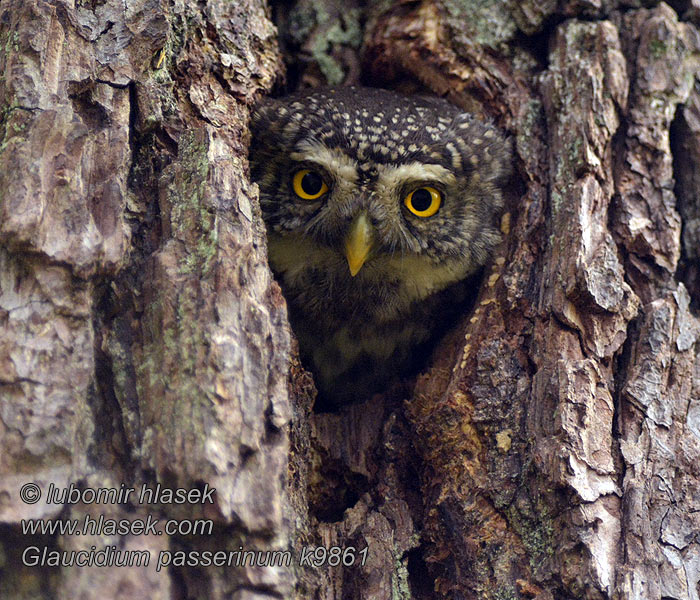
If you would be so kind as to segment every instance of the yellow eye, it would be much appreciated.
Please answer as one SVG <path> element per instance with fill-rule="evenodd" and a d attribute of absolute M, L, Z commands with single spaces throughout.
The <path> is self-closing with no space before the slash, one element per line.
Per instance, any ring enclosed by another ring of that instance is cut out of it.
<path fill-rule="evenodd" d="M 314 200 L 320 197 L 328 191 L 328 187 L 321 176 L 317 172 L 306 169 L 302 169 L 295 173 L 293 180 L 293 188 L 295 193 L 301 198 L 307 200 Z"/>
<path fill-rule="evenodd" d="M 436 188 L 425 186 L 417 189 L 408 194 L 404 199 L 404 203 L 411 213 L 420 217 L 429 217 L 435 214 L 441 206 L 442 199 L 442 195 Z"/>

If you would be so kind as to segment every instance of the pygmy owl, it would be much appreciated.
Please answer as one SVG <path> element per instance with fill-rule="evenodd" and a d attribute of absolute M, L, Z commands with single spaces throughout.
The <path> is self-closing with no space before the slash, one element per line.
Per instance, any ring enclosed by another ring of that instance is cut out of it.
<path fill-rule="evenodd" d="M 459 313 L 468 287 L 464 280 L 483 265 L 500 239 L 496 218 L 503 204 L 501 189 L 510 171 L 510 148 L 498 130 L 440 98 L 408 97 L 380 89 L 350 87 L 318 90 L 263 102 L 252 115 L 251 176 L 259 184 L 261 207 L 268 231 L 269 260 L 288 303 L 292 327 L 298 338 L 302 360 L 311 370 L 325 406 L 366 398 L 423 361 L 432 339 Z"/>

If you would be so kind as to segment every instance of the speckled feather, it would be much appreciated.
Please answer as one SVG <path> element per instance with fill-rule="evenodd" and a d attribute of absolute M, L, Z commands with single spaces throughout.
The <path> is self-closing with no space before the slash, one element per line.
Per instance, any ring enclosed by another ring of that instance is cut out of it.
<path fill-rule="evenodd" d="M 444 330 L 445 317 L 458 313 L 464 280 L 485 263 L 500 237 L 495 224 L 503 202 L 501 189 L 510 169 L 510 149 L 498 130 L 439 98 L 407 97 L 383 90 L 362 88 L 324 89 L 262 102 L 253 115 L 250 159 L 253 179 L 259 184 L 262 212 L 268 228 L 269 258 L 289 304 L 291 322 L 300 344 L 303 360 L 311 368 L 324 403 L 333 405 L 364 398 L 411 368 L 436 332 Z M 350 225 L 360 212 L 366 214 L 372 229 L 372 252 L 355 277 L 350 274 L 343 244 Z M 409 192 L 427 184 L 441 191 L 443 202 L 435 215 L 423 219 L 409 212 L 402 201 Z M 317 200 L 303 200 L 293 192 L 293 175 L 303 167 L 321 173 L 330 190 Z"/>

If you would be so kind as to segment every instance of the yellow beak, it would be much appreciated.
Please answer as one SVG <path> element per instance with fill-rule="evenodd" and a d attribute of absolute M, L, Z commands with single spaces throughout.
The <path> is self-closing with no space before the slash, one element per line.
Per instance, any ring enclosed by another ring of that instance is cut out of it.
<path fill-rule="evenodd" d="M 345 239 L 345 255 L 347 259 L 351 276 L 355 276 L 366 261 L 372 247 L 373 228 L 366 214 L 362 212 L 355 218 L 351 224 Z"/>

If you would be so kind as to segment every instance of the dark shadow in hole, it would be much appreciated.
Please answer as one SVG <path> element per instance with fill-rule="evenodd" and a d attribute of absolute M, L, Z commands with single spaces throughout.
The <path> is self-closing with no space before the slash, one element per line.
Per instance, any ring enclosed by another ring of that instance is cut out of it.
<path fill-rule="evenodd" d="M 679 105 L 670 128 L 670 143 L 673 161 L 673 171 L 675 182 L 676 207 L 682 219 L 681 244 L 681 255 L 676 275 L 678 280 L 683 281 L 691 296 L 692 308 L 696 311 L 700 310 L 700 171 L 696 168 L 700 161 L 700 131 L 694 131 L 690 124 L 700 118 L 700 103 L 692 103 L 687 105 Z"/>
<path fill-rule="evenodd" d="M 323 488 L 319 490 L 315 496 L 310 498 L 310 513 L 321 522 L 337 522 L 342 521 L 345 510 L 354 506 L 363 494 L 369 490 L 370 486 L 367 478 L 357 473 L 349 471 L 340 460 L 329 460 L 325 460 L 319 471 L 319 476 L 324 482 Z"/>

